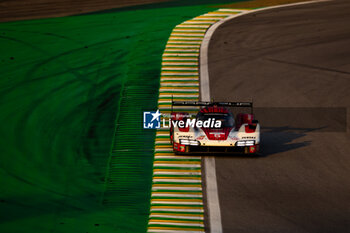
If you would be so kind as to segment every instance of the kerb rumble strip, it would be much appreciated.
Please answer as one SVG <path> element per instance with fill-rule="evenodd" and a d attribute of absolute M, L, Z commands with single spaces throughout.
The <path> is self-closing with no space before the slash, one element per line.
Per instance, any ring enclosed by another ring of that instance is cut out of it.
<path fill-rule="evenodd" d="M 148 232 L 205 232 L 201 169 L 201 157 L 197 156 L 178 156 L 173 153 L 172 147 L 169 136 L 169 129 L 166 128 L 157 130 L 155 144 L 154 162 L 153 171 L 153 179 L 149 220 L 148 227 Z M 207 13 L 184 22 L 178 25 L 173 29 L 166 46 L 162 59 L 162 65 L 159 94 L 158 107 L 162 113 L 170 113 L 172 108 L 175 111 L 185 111 L 191 113 L 197 113 L 198 108 L 192 107 L 171 106 L 172 100 L 177 101 L 199 101 L 199 52 L 202 41 L 206 32 L 211 25 L 230 16 L 244 12 L 246 10 L 226 9 L 219 9 L 219 10 Z"/>

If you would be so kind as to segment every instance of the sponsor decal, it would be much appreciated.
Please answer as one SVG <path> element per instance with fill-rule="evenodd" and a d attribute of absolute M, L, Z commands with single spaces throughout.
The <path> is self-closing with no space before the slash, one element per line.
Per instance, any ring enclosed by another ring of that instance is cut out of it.
<path fill-rule="evenodd" d="M 219 139 L 226 134 L 222 132 L 210 132 L 209 134 L 213 135 L 215 137 L 213 138 Z"/>
<path fill-rule="evenodd" d="M 186 135 L 180 135 L 179 138 L 192 138 L 194 136 Z"/>
<path fill-rule="evenodd" d="M 246 136 L 242 137 L 242 139 L 255 139 L 257 137 L 253 136 Z"/>

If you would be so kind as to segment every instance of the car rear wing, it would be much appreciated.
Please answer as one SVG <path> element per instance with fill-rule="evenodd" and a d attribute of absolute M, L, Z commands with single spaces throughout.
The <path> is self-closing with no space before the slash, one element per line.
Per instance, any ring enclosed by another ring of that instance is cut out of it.
<path fill-rule="evenodd" d="M 215 102 L 197 101 L 172 101 L 172 107 L 175 106 L 212 106 L 231 107 L 246 107 L 251 108 L 251 114 L 253 114 L 253 102 Z"/>
<path fill-rule="evenodd" d="M 233 107 L 253 107 L 253 103 L 251 102 L 212 102 L 194 101 L 172 101 L 172 105 L 175 106 L 214 106 Z"/>

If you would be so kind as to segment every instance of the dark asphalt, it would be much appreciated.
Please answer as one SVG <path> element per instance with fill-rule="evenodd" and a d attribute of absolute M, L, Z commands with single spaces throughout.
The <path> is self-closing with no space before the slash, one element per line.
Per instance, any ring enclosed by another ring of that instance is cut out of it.
<path fill-rule="evenodd" d="M 216 168 L 221 212 L 224 232 L 242 233 L 263 232 L 296 232 L 300 233 L 307 232 L 323 233 L 336 232 L 350 232 L 350 132 L 349 122 L 350 102 L 350 0 L 336 0 L 335 1 L 270 10 L 244 16 L 232 20 L 219 27 L 213 36 L 209 48 L 209 72 L 211 97 L 217 100 L 245 101 L 253 99 L 263 128 L 262 139 L 262 156 L 251 158 L 240 156 L 216 156 Z M 332 116 L 328 125 L 320 115 Z M 308 114 L 301 115 L 303 107 Z M 334 107 L 339 107 L 334 113 Z"/>

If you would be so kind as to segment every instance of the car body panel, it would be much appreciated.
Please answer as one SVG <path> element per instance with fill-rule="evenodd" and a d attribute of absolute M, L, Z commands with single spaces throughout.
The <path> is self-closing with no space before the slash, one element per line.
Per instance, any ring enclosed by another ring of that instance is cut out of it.
<path fill-rule="evenodd" d="M 216 113 L 218 117 L 223 119 L 223 127 L 217 128 L 191 127 L 184 128 L 177 125 L 171 127 L 171 140 L 173 147 L 175 153 L 215 152 L 231 153 L 235 152 L 240 153 L 254 154 L 259 151 L 260 137 L 260 124 L 255 120 L 253 114 L 241 113 L 237 114 L 236 119 L 228 108 L 212 105 L 200 109 L 195 119 L 206 118 L 202 116 L 211 116 Z M 179 120 L 183 120 L 189 118 L 185 113 L 181 113 L 183 117 L 177 118 L 173 118 L 174 121 Z M 172 116 L 178 116 L 177 113 L 173 113 Z"/>

